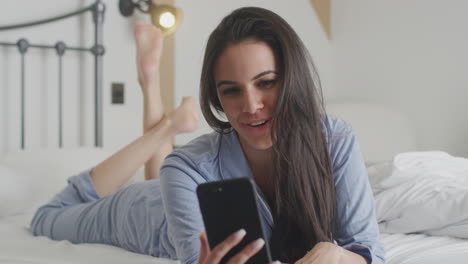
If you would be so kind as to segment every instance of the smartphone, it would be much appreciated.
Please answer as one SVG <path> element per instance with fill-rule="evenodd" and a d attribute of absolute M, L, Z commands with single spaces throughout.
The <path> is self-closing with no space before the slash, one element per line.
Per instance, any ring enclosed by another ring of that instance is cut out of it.
<path fill-rule="evenodd" d="M 218 181 L 201 184 L 197 187 L 197 194 L 206 232 L 211 249 L 225 240 L 228 236 L 241 229 L 246 229 L 246 234 L 242 241 L 237 245 L 222 259 L 221 263 L 225 263 L 250 243 L 259 238 L 263 238 L 265 242 L 264 247 L 255 255 L 249 259 L 248 264 L 265 264 L 271 262 L 271 254 L 262 224 L 257 204 L 257 197 L 253 181 L 249 178 L 237 178 L 228 180 Z"/>

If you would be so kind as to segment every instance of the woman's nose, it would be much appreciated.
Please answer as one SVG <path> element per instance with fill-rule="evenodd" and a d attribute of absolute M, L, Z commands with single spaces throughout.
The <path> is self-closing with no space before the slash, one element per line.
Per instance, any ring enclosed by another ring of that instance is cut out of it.
<path fill-rule="evenodd" d="M 243 112 L 248 112 L 246 113 L 254 114 L 259 110 L 260 110 L 264 107 L 262 94 L 256 91 L 247 91 L 245 94 L 243 108 Z"/>

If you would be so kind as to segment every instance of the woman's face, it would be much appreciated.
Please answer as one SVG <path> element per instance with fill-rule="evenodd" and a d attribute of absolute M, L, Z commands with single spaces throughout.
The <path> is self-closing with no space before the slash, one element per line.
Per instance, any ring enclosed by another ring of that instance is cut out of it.
<path fill-rule="evenodd" d="M 276 63 L 276 59 L 273 51 L 266 43 L 254 40 L 246 40 L 236 44 L 228 46 L 218 59 L 215 65 L 214 75 L 215 79 L 218 97 L 230 124 L 238 133 L 242 146 L 256 150 L 262 150 L 269 149 L 272 145 L 271 135 L 270 131 L 271 127 L 271 121 L 276 105 L 278 94 L 279 75 Z"/>

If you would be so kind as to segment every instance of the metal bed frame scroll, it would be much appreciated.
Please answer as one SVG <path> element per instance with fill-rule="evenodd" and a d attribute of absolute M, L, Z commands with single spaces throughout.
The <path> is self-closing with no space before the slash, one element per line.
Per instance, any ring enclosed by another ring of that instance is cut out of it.
<path fill-rule="evenodd" d="M 40 25 L 58 21 L 88 12 L 92 12 L 94 25 L 94 44 L 91 48 L 79 47 L 73 47 L 67 46 L 64 42 L 60 41 L 53 45 L 33 44 L 24 38 L 19 39 L 16 43 L 0 42 L 0 46 L 16 46 L 21 56 L 21 136 L 21 148 L 25 149 L 25 56 L 29 48 L 50 49 L 55 49 L 58 57 L 58 85 L 59 89 L 58 93 L 59 125 L 58 123 L 59 147 L 63 147 L 63 127 L 62 90 L 63 84 L 62 67 L 62 60 L 66 50 L 71 50 L 81 52 L 90 52 L 94 57 L 94 105 L 95 109 L 94 124 L 94 145 L 97 147 L 103 147 L 103 130 L 102 126 L 103 122 L 102 97 L 103 67 L 103 57 L 105 50 L 103 43 L 103 26 L 105 10 L 105 4 L 100 0 L 96 0 L 93 4 L 78 10 L 61 15 L 41 20 L 14 25 L 0 26 L 0 31 L 6 30 L 10 30 Z"/>

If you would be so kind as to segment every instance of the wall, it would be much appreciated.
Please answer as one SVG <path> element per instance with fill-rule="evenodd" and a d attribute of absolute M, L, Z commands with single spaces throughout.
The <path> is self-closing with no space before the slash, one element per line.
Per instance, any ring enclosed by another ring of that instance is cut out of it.
<path fill-rule="evenodd" d="M 321 76 L 325 95 L 333 94 L 332 51 L 329 42 L 322 28 L 309 0 L 286 1 L 282 0 L 242 0 L 230 1 L 208 0 L 175 0 L 176 5 L 184 9 L 184 21 L 176 35 L 176 90 L 175 97 L 178 105 L 183 95 L 192 95 L 198 99 L 199 85 L 204 49 L 209 35 L 223 17 L 238 7 L 247 6 L 260 6 L 276 12 L 289 22 L 303 40 L 310 51 Z M 211 131 L 205 121 L 201 119 L 200 128 L 196 133 L 176 136 L 176 144 L 184 144 L 196 136 Z"/>
<path fill-rule="evenodd" d="M 117 0 L 105 0 L 106 10 L 104 25 L 104 43 L 106 50 L 104 57 L 103 91 L 104 147 L 113 150 L 121 147 L 142 133 L 142 97 L 137 83 L 134 54 L 135 50 L 132 34 L 133 24 L 136 19 L 149 19 L 149 17 L 137 14 L 131 18 L 125 18 L 119 14 Z M 58 147 L 57 138 L 58 133 L 57 92 L 58 86 L 57 59 L 55 52 L 30 49 L 26 55 L 26 149 Z M 81 54 L 71 51 L 67 51 L 64 58 L 64 146 L 68 148 L 83 145 L 93 145 L 94 141 L 94 87 L 93 56 L 89 53 Z M 20 110 L 19 106 L 20 94 L 20 77 L 19 65 L 20 57 L 15 47 L 0 47 L 0 155 L 8 151 L 18 150 L 20 146 Z M 0 41 L 15 42 L 21 37 L 26 37 L 32 44 L 54 44 L 61 39 L 70 46 L 92 47 L 94 27 L 90 12 L 83 16 L 70 18 L 50 24 L 25 29 L 0 32 Z M 10 0 L 2 2 L 0 24 L 5 25 L 46 18 L 75 10 L 93 3 L 93 0 L 77 1 L 43 0 L 45 1 Z M 125 105 L 110 105 L 111 82 L 121 82 L 125 84 Z M 19 9 L 19 5 L 29 7 Z"/>
<path fill-rule="evenodd" d="M 184 13 L 184 21 L 175 36 L 176 70 L 176 105 L 180 102 L 182 95 L 192 95 L 198 98 L 200 70 L 204 47 L 209 34 L 224 16 L 237 7 L 249 5 L 261 6 L 273 10 L 285 18 L 297 31 L 311 52 L 322 78 L 325 94 L 331 93 L 333 87 L 331 57 L 331 48 L 311 5 L 309 0 L 297 0 L 292 4 L 286 1 L 275 0 L 227 1 L 203 0 L 176 0 L 176 5 L 182 8 Z M 136 19 L 143 19 L 149 21 L 149 17 L 137 12 L 130 18 L 122 17 L 118 10 L 118 0 L 104 0 L 106 7 L 104 27 L 104 44 L 106 48 L 104 59 L 103 94 L 104 148 L 115 151 L 140 135 L 142 131 L 142 97 L 137 81 L 134 53 L 135 47 L 133 40 L 133 24 Z M 56 56 L 53 51 L 44 52 L 32 51 L 28 53 L 27 80 L 27 135 L 26 140 L 27 148 L 31 149 L 57 146 L 57 72 Z M 74 147 L 93 144 L 93 58 L 90 53 L 81 55 L 67 51 L 64 84 L 65 110 L 64 147 Z M 20 144 L 19 97 L 19 56 L 14 48 L 0 48 L 0 156 L 5 152 L 19 149 Z M 16 42 L 19 37 L 27 36 L 30 42 L 52 44 L 59 40 L 63 40 L 69 45 L 90 47 L 93 40 L 93 27 L 91 13 L 80 18 L 76 17 L 61 22 L 19 31 L 0 31 L 0 41 Z M 72 1 L 50 0 L 37 1 L 21 0 L 7 0 L 2 2 L 0 14 L 0 24 L 4 25 L 39 19 L 64 13 L 91 4 L 93 0 Z M 125 84 L 125 105 L 112 105 L 110 95 L 112 82 L 121 82 Z M 176 137 L 176 144 L 183 144 L 199 135 L 211 130 L 202 119 L 198 132 Z M 20 5 L 29 7 L 17 9 Z"/>
<path fill-rule="evenodd" d="M 47 50 L 29 49 L 25 57 L 26 65 L 26 95 L 25 99 L 26 107 L 26 146 L 33 148 L 44 147 L 50 145 L 57 145 L 57 127 L 58 119 L 57 114 L 58 62 L 54 50 Z M 0 47 L 0 154 L 6 151 L 18 149 L 20 145 L 20 57 L 16 47 Z M 80 55 L 75 52 L 67 52 L 63 62 L 65 66 L 64 77 L 67 81 L 64 88 L 64 102 L 67 106 L 65 113 L 68 120 L 64 120 L 65 126 L 65 141 L 67 146 L 79 140 L 78 126 L 79 114 L 79 87 L 83 84 L 78 74 L 80 70 Z M 46 1 L 3 1 L 0 13 L 0 25 L 6 25 L 44 18 L 43 14 L 56 15 L 67 11 L 76 9 L 80 6 L 80 2 L 71 2 L 44 0 Z M 0 42 L 15 42 L 22 37 L 26 37 L 33 44 L 54 44 L 59 40 L 65 40 L 69 45 L 80 46 L 80 21 L 77 19 L 65 20 L 61 25 L 53 24 L 47 27 L 47 35 L 45 30 L 37 27 L 27 29 L 7 31 L 0 31 Z"/>
<path fill-rule="evenodd" d="M 467 17 L 468 2 L 463 0 L 438 1 L 416 0 L 377 1 L 369 0 L 343 1 L 333 1 L 332 10 L 333 53 L 336 77 L 336 93 L 333 97 L 345 100 L 362 100 L 374 102 L 396 108 L 407 114 L 414 124 L 418 138 L 418 143 L 421 150 L 444 150 L 456 155 L 468 157 L 468 111 L 465 106 L 468 95 L 468 53 L 466 49 L 468 45 Z"/>
<path fill-rule="evenodd" d="M 106 7 L 106 12 L 104 24 L 104 43 L 106 50 L 104 57 L 103 98 L 103 117 L 104 121 L 103 126 L 103 134 L 104 148 L 113 151 L 119 149 L 135 139 L 142 134 L 142 112 L 143 106 L 142 94 L 137 79 L 135 53 L 135 46 L 133 36 L 133 27 L 136 20 L 143 20 L 149 22 L 149 17 L 136 10 L 133 16 L 129 17 L 123 17 L 118 10 L 118 1 L 112 0 L 104 0 Z M 115 82 L 125 84 L 125 100 L 124 104 L 111 104 L 111 84 Z M 92 43 L 93 39 L 93 24 L 88 22 L 83 24 L 83 36 L 84 42 Z M 94 141 L 92 133 L 93 125 L 88 122 L 84 122 L 91 125 L 83 129 L 86 135 L 81 144 L 88 145 L 93 144 Z M 92 118 L 92 94 L 86 99 L 87 105 L 84 109 L 87 113 L 84 115 Z M 89 4 L 95 2 L 92 0 L 85 0 L 82 4 Z M 86 65 L 92 65 L 92 57 L 87 57 L 91 60 L 86 62 Z"/>

